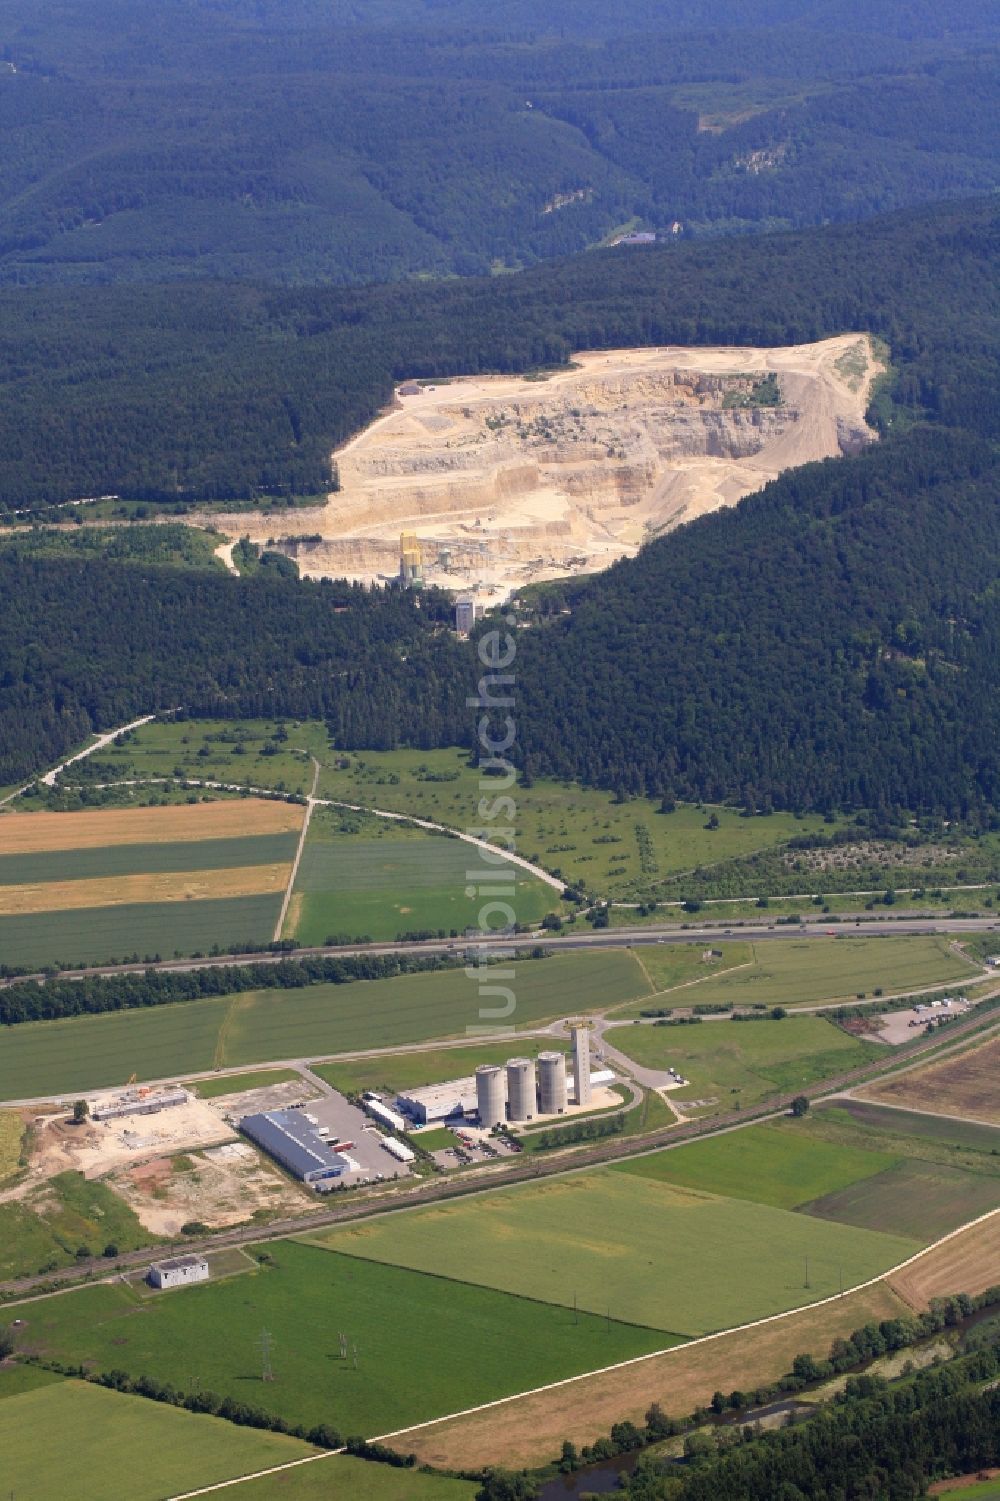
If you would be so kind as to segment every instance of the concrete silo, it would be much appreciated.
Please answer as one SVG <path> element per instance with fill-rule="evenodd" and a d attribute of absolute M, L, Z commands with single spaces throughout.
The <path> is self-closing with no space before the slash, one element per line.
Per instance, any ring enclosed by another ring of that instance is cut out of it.
<path fill-rule="evenodd" d="M 583 1023 L 571 1026 L 575 1103 L 579 1106 L 589 1105 L 591 1101 L 591 1076 L 589 1038 L 589 1028 Z"/>
<path fill-rule="evenodd" d="M 537 1113 L 537 1093 L 535 1064 L 532 1060 L 525 1058 L 515 1058 L 508 1061 L 506 1067 L 509 1120 L 513 1122 L 531 1121 Z"/>
<path fill-rule="evenodd" d="M 486 1129 L 490 1129 L 505 1122 L 505 1111 L 504 1071 L 497 1065 L 482 1065 L 476 1069 L 476 1085 L 477 1107 L 481 1126 Z"/>
<path fill-rule="evenodd" d="M 540 1053 L 537 1060 L 539 1099 L 539 1113 L 544 1116 L 566 1113 L 567 1099 L 565 1057 L 561 1052 L 549 1051 Z"/>

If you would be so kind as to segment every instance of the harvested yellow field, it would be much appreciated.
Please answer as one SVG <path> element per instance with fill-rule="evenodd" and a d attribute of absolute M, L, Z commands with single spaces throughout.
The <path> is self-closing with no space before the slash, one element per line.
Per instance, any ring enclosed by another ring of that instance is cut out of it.
<path fill-rule="evenodd" d="M 25 1123 L 20 1114 L 13 1110 L 0 1111 L 0 1183 L 14 1174 L 18 1169 L 25 1128 Z"/>
<path fill-rule="evenodd" d="M 497 1461 L 498 1452 L 509 1467 L 535 1466 L 557 1457 L 564 1438 L 583 1446 L 608 1433 L 613 1423 L 626 1419 L 641 1425 L 647 1408 L 656 1400 L 670 1416 L 683 1416 L 710 1399 L 716 1389 L 752 1388 L 771 1381 L 789 1369 L 796 1353 L 807 1352 L 825 1356 L 833 1340 L 867 1323 L 902 1316 L 909 1311 L 892 1290 L 882 1283 L 831 1303 L 770 1322 L 757 1329 L 727 1334 L 692 1347 L 681 1346 L 614 1371 L 579 1378 L 546 1392 L 513 1399 L 488 1410 L 416 1430 L 393 1445 L 416 1453 L 420 1462 L 451 1468 L 477 1468 Z"/>
<path fill-rule="evenodd" d="M 943 1297 L 962 1292 L 976 1294 L 1000 1282 L 1000 1211 L 984 1221 L 930 1249 L 909 1266 L 888 1278 L 889 1286 L 914 1309 L 920 1310 L 934 1297 Z"/>
<path fill-rule="evenodd" d="M 164 903 L 266 894 L 284 890 L 290 875 L 290 862 L 224 869 L 128 875 L 104 878 L 0 887 L 0 916 L 7 916 L 137 904 Z"/>
<path fill-rule="evenodd" d="M 304 817 L 305 807 L 273 800 L 252 798 L 236 800 L 152 808 L 125 808 L 66 813 L 13 813 L 0 816 L 0 854 L 9 855 L 96 848 L 134 844 L 184 842 L 299 831 Z"/>

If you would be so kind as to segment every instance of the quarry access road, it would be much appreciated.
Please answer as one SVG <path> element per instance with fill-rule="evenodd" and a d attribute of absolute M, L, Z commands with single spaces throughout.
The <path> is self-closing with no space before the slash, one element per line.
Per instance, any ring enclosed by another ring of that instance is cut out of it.
<path fill-rule="evenodd" d="M 970 935 L 1000 931 L 1000 918 L 920 918 L 853 919 L 831 926 L 830 922 L 772 925 L 745 922 L 738 925 L 656 926 L 635 930 L 602 929 L 557 934 L 531 933 L 492 939 L 456 939 L 303 947 L 277 952 L 236 952 L 208 957 L 93 966 L 47 975 L 40 972 L 0 980 L 0 989 L 29 980 L 74 979 L 160 971 L 186 972 L 238 964 L 277 964 L 291 959 L 405 955 L 417 954 L 475 958 L 484 951 L 495 957 L 515 957 L 519 951 L 541 949 L 551 952 L 614 948 L 632 948 L 660 944 L 683 944 L 727 938 L 782 942 L 843 936 L 885 938 L 903 936 Z"/>
<path fill-rule="evenodd" d="M 788 1114 L 795 1094 L 786 1094 L 742 1111 L 736 1110 L 709 1119 L 665 1126 L 639 1136 L 613 1136 L 583 1147 L 571 1146 L 543 1158 L 537 1155 L 468 1170 L 449 1179 L 420 1180 L 407 1187 L 394 1186 L 368 1196 L 353 1196 L 349 1190 L 340 1195 L 348 1201 L 309 1215 L 275 1221 L 267 1227 L 249 1226 L 235 1227 L 204 1238 L 186 1237 L 176 1243 L 187 1251 L 205 1254 L 225 1248 L 257 1245 L 381 1215 L 423 1208 L 427 1205 L 516 1186 L 678 1146 L 697 1139 L 724 1134 Z M 50 1273 L 0 1282 L 0 1299 L 7 1306 L 74 1285 L 115 1280 L 121 1273 L 141 1267 L 149 1261 L 152 1246 L 116 1256 L 112 1272 L 102 1257 L 66 1269 L 55 1277 Z M 917 1061 L 942 1047 L 937 1034 L 898 1046 L 889 1059 L 870 1062 L 824 1082 L 812 1096 L 812 1103 L 826 1100 L 865 1083 L 874 1083 L 890 1066 Z M 1000 1019 L 987 1019 L 974 1015 L 949 1025 L 948 1047 L 978 1032 L 984 1038 L 1000 1033 Z"/>

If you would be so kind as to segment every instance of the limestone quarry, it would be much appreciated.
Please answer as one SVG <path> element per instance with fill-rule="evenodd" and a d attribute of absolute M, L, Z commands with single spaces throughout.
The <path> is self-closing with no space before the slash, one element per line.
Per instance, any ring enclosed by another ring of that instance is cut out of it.
<path fill-rule="evenodd" d="M 792 466 L 857 451 L 876 436 L 863 419 L 873 380 L 882 368 L 868 335 L 848 334 L 809 345 L 784 348 L 659 348 L 581 353 L 567 369 L 539 376 L 461 378 L 446 382 L 406 382 L 397 388 L 392 408 L 333 455 L 339 486 L 323 507 L 287 513 L 276 537 L 274 517 L 215 516 L 215 527 L 279 549 L 297 560 L 303 574 L 377 582 L 400 576 L 400 534 L 416 534 L 424 581 L 495 603 L 529 582 L 600 570 L 683 523 L 740 500 Z"/>

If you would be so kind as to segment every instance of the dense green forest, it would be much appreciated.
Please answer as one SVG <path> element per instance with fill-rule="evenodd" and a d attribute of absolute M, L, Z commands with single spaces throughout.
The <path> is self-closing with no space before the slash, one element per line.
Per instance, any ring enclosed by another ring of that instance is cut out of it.
<path fill-rule="evenodd" d="M 153 317 L 172 318 L 172 354 L 151 386 L 134 374 L 150 325 L 105 324 L 105 381 L 85 379 L 87 334 L 123 303 L 139 312 L 132 289 L 89 293 L 77 319 L 57 320 L 49 293 L 10 294 L 7 344 L 33 365 L 32 399 L 6 409 L 7 476 L 42 463 L 105 462 L 108 451 L 162 463 L 166 446 L 182 441 L 202 465 L 220 452 L 204 424 L 221 413 L 296 403 L 276 371 L 295 383 L 298 432 L 319 459 L 320 433 L 375 409 L 393 375 L 542 365 L 584 346 L 651 343 L 782 343 L 860 327 L 885 336 L 893 350 L 894 384 L 875 401 L 883 441 L 860 455 L 792 471 L 740 506 L 694 523 L 605 574 L 548 591 L 534 629 L 518 636 L 516 753 L 528 773 L 551 772 L 633 793 L 730 799 L 752 807 L 905 807 L 950 815 L 969 815 L 1000 801 L 995 683 L 1000 601 L 996 585 L 1000 327 L 995 295 L 998 204 L 990 200 L 829 229 L 571 260 L 506 278 L 441 286 L 267 293 L 228 287 L 181 289 L 154 306 Z M 42 767 L 87 733 L 163 707 L 223 715 L 325 717 L 339 746 L 472 744 L 476 719 L 464 701 L 475 674 L 474 655 L 448 632 L 449 601 L 290 579 L 269 568 L 239 579 L 221 572 L 0 549 L 0 785 Z M 78 397 L 77 447 L 54 441 L 41 454 L 27 440 L 33 421 L 63 435 L 69 402 L 41 400 L 44 389 Z M 200 383 L 183 358 L 182 319 L 194 345 L 202 313 Z M 223 326 L 243 315 L 254 330 L 225 340 Z M 250 467 L 259 437 L 248 427 L 240 461 Z"/>
<path fill-rule="evenodd" d="M 876 9 L 853 0 L 775 0 L 719 6 L 704 0 L 623 0 L 613 7 L 509 0 L 485 12 L 480 4 L 321 3 L 317 0 L 169 0 L 154 7 L 104 0 L 0 0 L 0 284 L 151 282 L 207 276 L 343 284 L 430 274 L 477 274 L 579 251 L 633 224 L 692 235 L 817 224 L 989 189 L 1000 182 L 998 59 L 1000 16 L 993 0 L 967 0 L 945 19 L 928 0 Z"/>
<path fill-rule="evenodd" d="M 163 500 L 239 497 L 261 492 L 314 494 L 331 483 L 330 450 L 379 411 L 399 378 L 516 370 L 565 361 L 576 349 L 663 343 L 787 344 L 863 328 L 888 340 L 899 373 L 893 395 L 899 411 L 988 431 L 1000 414 L 1000 332 L 994 295 L 998 204 L 990 199 L 818 231 L 591 253 L 508 277 L 350 289 L 272 289 L 220 283 L 159 287 L 0 292 L 0 507 L 14 508 L 108 493 Z"/>
<path fill-rule="evenodd" d="M 993 1379 L 1000 1365 L 995 1344 L 951 1363 L 889 1386 L 877 1377 L 850 1377 L 845 1391 L 810 1420 L 790 1429 L 759 1433 L 752 1428 L 719 1430 L 718 1453 L 708 1438 L 700 1456 L 696 1445 L 685 1474 L 665 1474 L 657 1460 L 641 1458 L 623 1493 L 631 1501 L 855 1501 L 876 1497 L 883 1501 L 917 1501 L 928 1494 L 928 1482 L 939 1476 L 970 1474 L 997 1464 L 1000 1453 L 1000 1394 Z"/>

